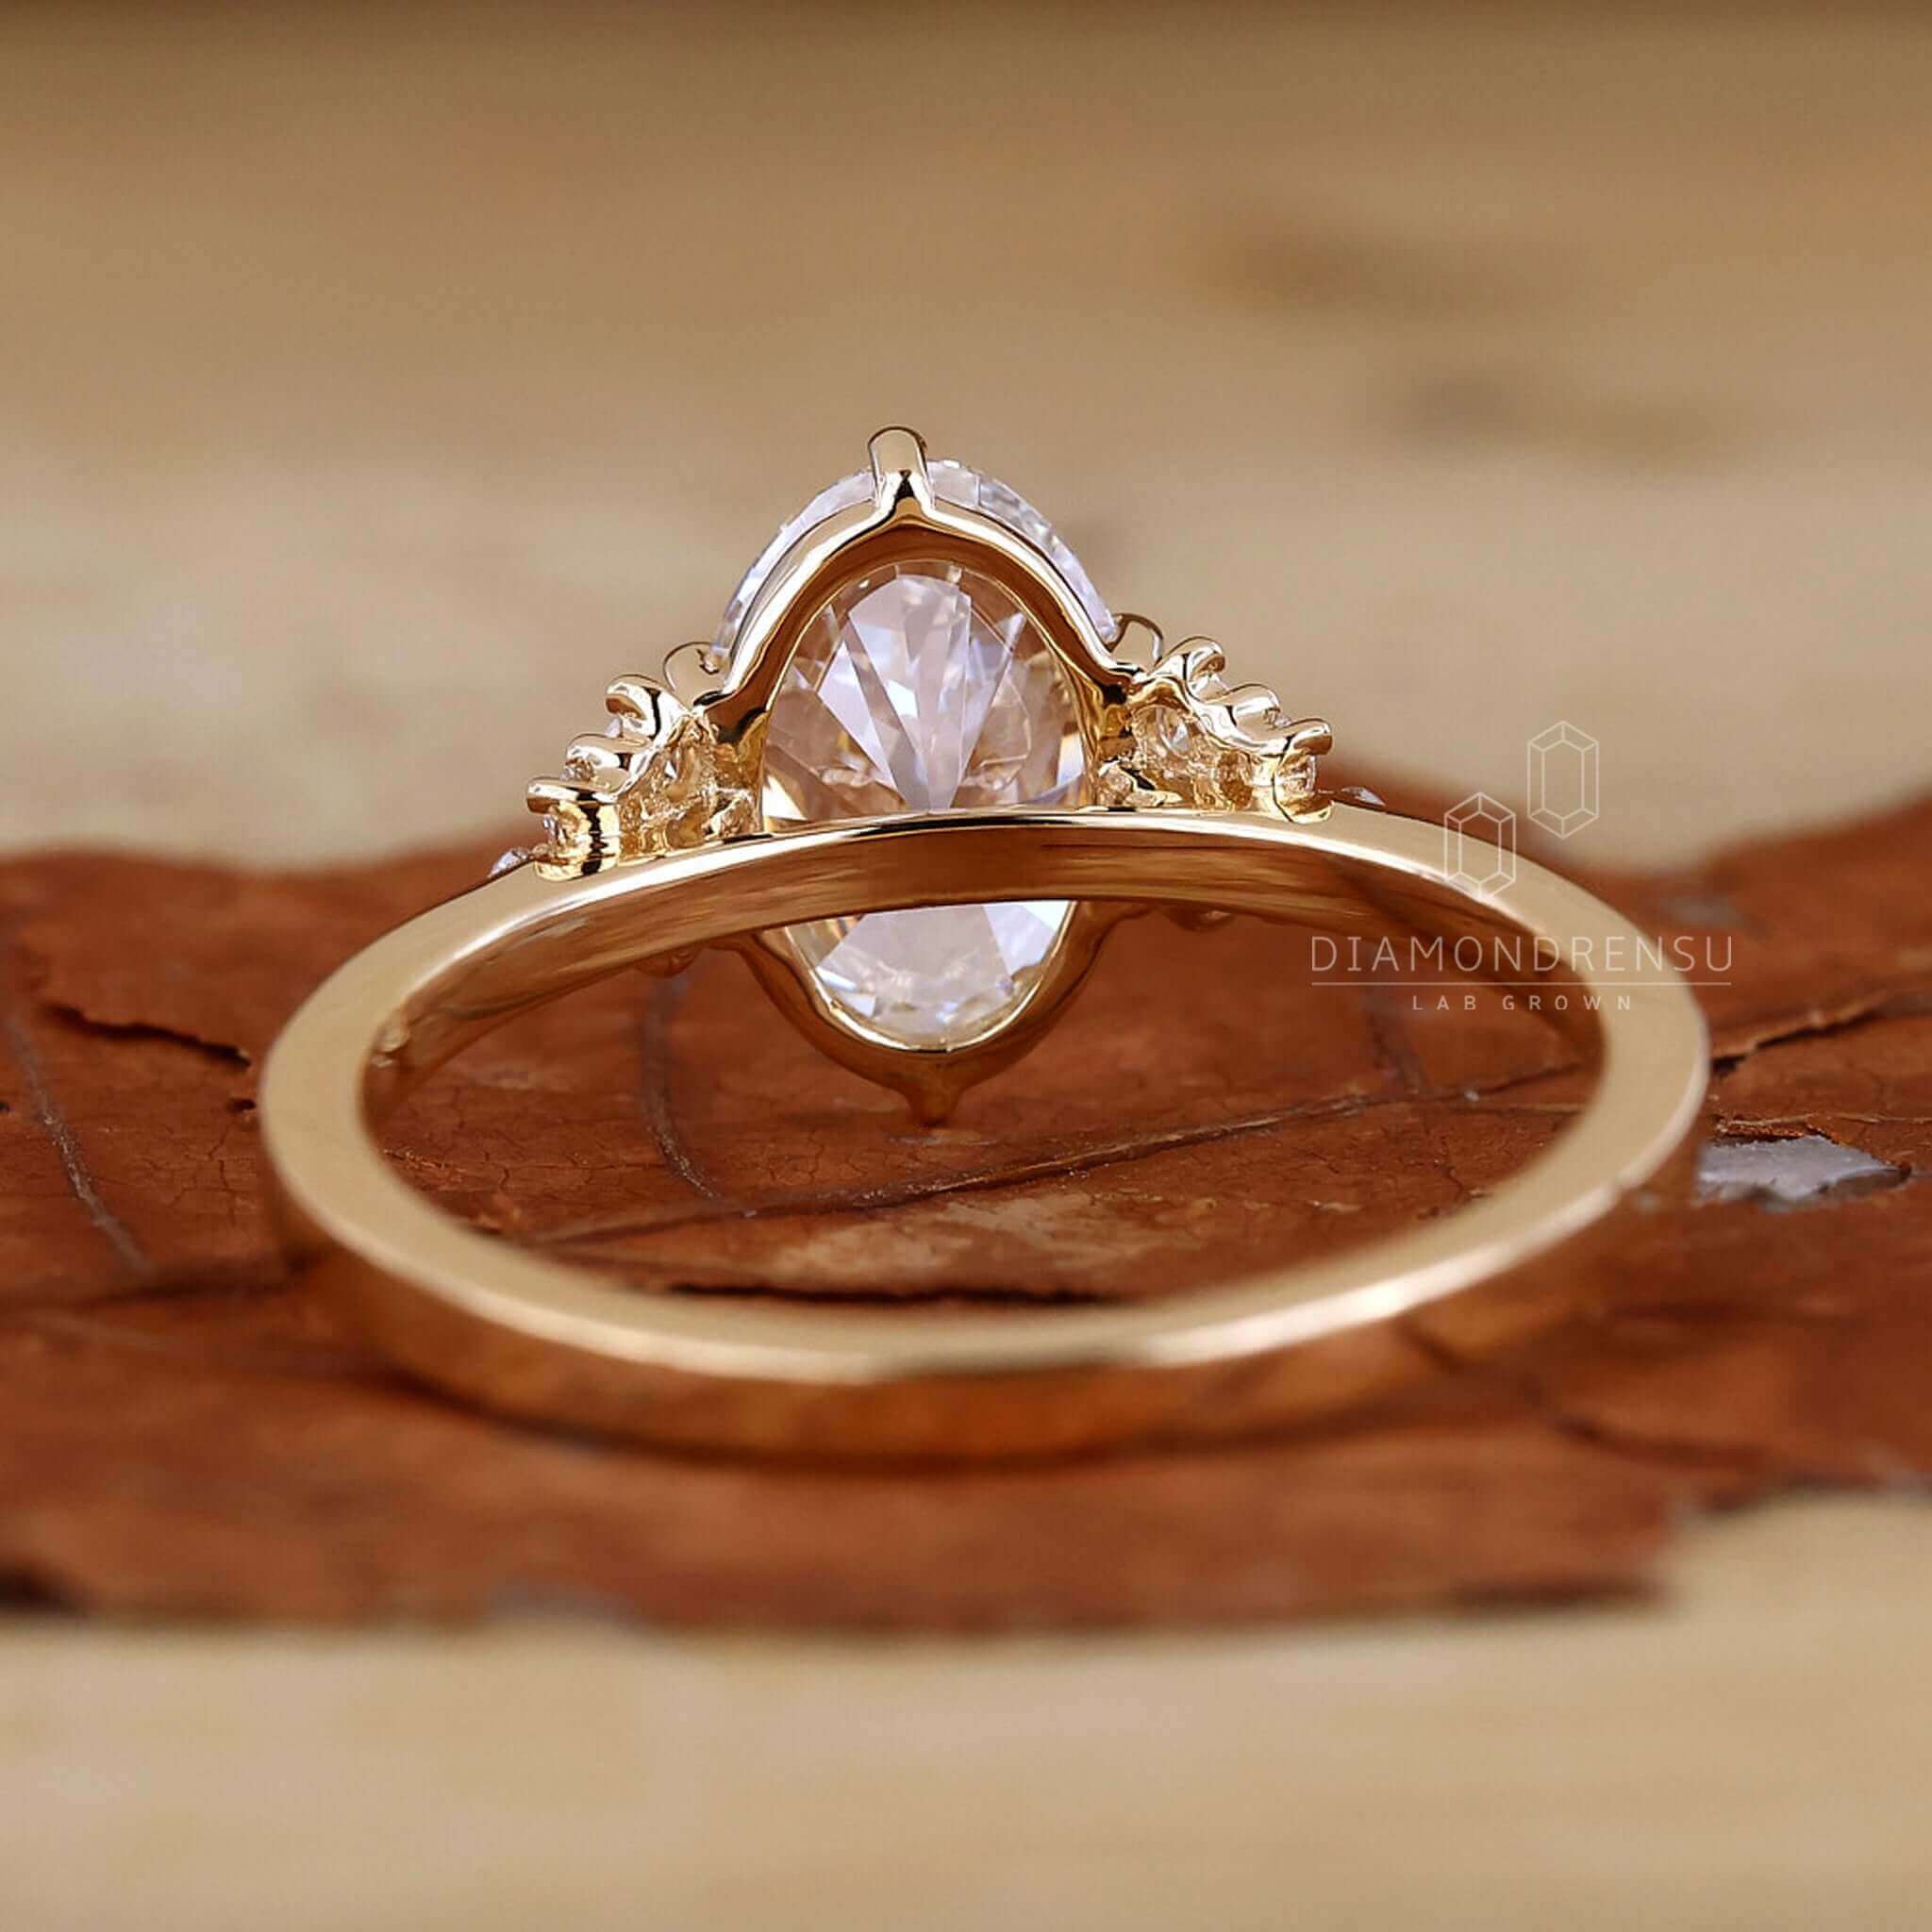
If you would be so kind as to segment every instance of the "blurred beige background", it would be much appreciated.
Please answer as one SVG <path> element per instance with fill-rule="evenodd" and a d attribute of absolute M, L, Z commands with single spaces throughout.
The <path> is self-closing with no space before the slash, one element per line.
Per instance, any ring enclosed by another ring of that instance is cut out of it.
<path fill-rule="evenodd" d="M 1521 801 L 1524 738 L 1565 718 L 1603 741 L 1604 813 L 1577 858 L 1660 858 L 1747 830 L 1853 811 L 1923 783 L 1932 608 L 1932 27 L 1910 10 L 1227 9 L 147 9 L 39 6 L 0 11 L 0 845 L 90 841 L 308 860 L 523 825 L 521 785 L 598 713 L 605 681 L 704 631 L 767 530 L 894 418 L 1011 480 L 1063 524 L 1115 602 L 1219 637 L 1364 759 Z M 1920 1922 L 1932 1893 L 1924 1626 L 1932 1548 L 1918 1503 L 1814 1502 L 1698 1531 L 1651 1606 L 1452 1624 L 1189 1639 L 891 1647 L 660 1639 L 575 1624 L 321 1636 L 89 1630 L 22 1618 L 0 1636 L 0 1893 L 10 1928 L 847 1926 L 1887 1926 Z"/>
<path fill-rule="evenodd" d="M 311 858 L 521 824 L 521 784 L 600 711 L 605 682 L 711 628 L 733 580 L 774 525 L 895 418 L 1012 481 L 1063 523 L 1114 602 L 1227 641 L 1241 665 L 1337 723 L 1346 752 L 1520 800 L 1525 737 L 1566 718 L 1603 741 L 1605 816 L 1581 856 L 1648 858 L 1892 795 L 1927 774 L 1923 721 L 1932 527 L 1932 26 L 1907 14 L 1382 12 L 975 8 L 23 10 L 0 17 L 0 205 L 8 294 L 0 309 L 0 841 L 98 840 Z"/>

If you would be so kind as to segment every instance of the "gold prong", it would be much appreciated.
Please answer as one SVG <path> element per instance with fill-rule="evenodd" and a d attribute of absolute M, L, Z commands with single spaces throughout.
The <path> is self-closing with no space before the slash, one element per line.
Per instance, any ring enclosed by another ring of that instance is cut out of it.
<path fill-rule="evenodd" d="M 1171 662 L 1175 662 L 1183 681 L 1200 696 L 1217 702 L 1222 696 L 1223 675 L 1226 667 L 1225 651 L 1218 641 L 1203 636 L 1194 636 L 1183 640 L 1168 656 Z"/>
<path fill-rule="evenodd" d="M 1269 737 L 1278 734 L 1286 723 L 1276 694 L 1266 687 L 1253 685 L 1238 688 L 1226 701 L 1231 719 L 1241 728 L 1257 737 Z"/>
<path fill-rule="evenodd" d="M 599 780 L 627 772 L 627 755 L 620 741 L 600 735 L 574 739 L 568 746 L 564 760 L 564 774 L 596 784 Z"/>
<path fill-rule="evenodd" d="M 655 739 L 685 711 L 685 708 L 675 694 L 655 680 L 633 674 L 613 681 L 607 689 L 606 708 L 622 721 L 636 727 L 644 736 Z"/>
<path fill-rule="evenodd" d="M 1116 615 L 1117 632 L 1112 645 L 1117 656 L 1141 665 L 1151 666 L 1163 655 L 1165 639 L 1159 627 L 1150 619 L 1137 612 L 1121 612 Z"/>
<path fill-rule="evenodd" d="M 573 741 L 560 775 L 531 786 L 528 808 L 550 818 L 536 862 L 541 877 L 566 880 L 741 839 L 764 828 L 766 734 L 794 651 L 831 585 L 855 583 L 868 559 L 929 555 L 985 570 L 1039 629 L 1072 684 L 1090 778 L 1086 798 L 1100 810 L 1251 812 L 1300 819 L 1321 808 L 1315 762 L 1331 739 L 1321 720 L 1291 720 L 1272 691 L 1224 678 L 1228 655 L 1214 639 L 1190 634 L 1170 646 L 1158 624 L 1125 610 L 1106 625 L 1047 547 L 980 502 L 937 501 L 925 443 L 910 426 L 891 424 L 868 439 L 870 491 L 841 482 L 825 498 L 838 508 L 796 522 L 791 541 L 764 567 L 724 647 L 698 641 L 672 647 L 656 676 L 629 674 L 608 687 L 608 730 Z M 1134 908 L 1084 905 L 1056 941 L 1021 1017 L 1005 1018 L 985 1038 L 911 1052 L 852 1019 L 817 991 L 808 960 L 782 932 L 743 947 L 790 1016 L 838 1060 L 908 1095 L 922 1120 L 940 1120 L 967 1085 L 1022 1051 L 1091 965 L 1100 932 Z"/>
<path fill-rule="evenodd" d="M 714 689 L 716 680 L 726 666 L 716 654 L 712 640 L 701 640 L 681 643 L 666 654 L 660 672 L 660 682 L 666 686 L 684 703 Z"/>
<path fill-rule="evenodd" d="M 881 428 L 869 440 L 869 455 L 879 504 L 886 510 L 908 495 L 924 509 L 931 509 L 933 499 L 924 442 L 918 433 L 901 425 Z"/>
<path fill-rule="evenodd" d="M 607 688 L 606 708 L 611 714 L 642 722 L 648 721 L 655 711 L 658 688 L 655 681 L 640 674 L 626 674 L 611 681 Z"/>
<path fill-rule="evenodd" d="M 1329 818 L 1336 801 L 1328 794 L 1316 791 L 1301 798 L 1291 798 L 1282 803 L 1280 808 L 1283 817 L 1298 824 L 1318 824 Z"/>
<path fill-rule="evenodd" d="M 533 812 L 541 813 L 559 806 L 576 806 L 582 801 L 587 788 L 563 779 L 541 778 L 530 781 L 525 792 L 526 808 Z"/>

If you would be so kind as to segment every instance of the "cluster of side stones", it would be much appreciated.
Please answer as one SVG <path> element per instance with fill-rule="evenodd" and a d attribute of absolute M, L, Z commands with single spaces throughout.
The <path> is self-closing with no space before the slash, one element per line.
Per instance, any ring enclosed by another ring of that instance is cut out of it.
<path fill-rule="evenodd" d="M 1202 641 L 1183 646 L 1158 662 L 1130 695 L 1115 734 L 1102 746 L 1094 787 L 1098 802 L 1116 807 L 1181 807 L 1209 810 L 1291 809 L 1315 795 L 1315 753 L 1327 747 L 1325 726 L 1288 721 L 1274 694 L 1259 686 L 1232 691 L 1221 677 L 1219 648 Z"/>
<path fill-rule="evenodd" d="M 755 799 L 740 779 L 732 759 L 699 719 L 668 691 L 643 678 L 626 678 L 611 686 L 607 702 L 613 715 L 604 734 L 575 740 L 556 778 L 539 780 L 529 788 L 528 804 L 541 815 L 543 839 L 537 859 L 546 870 L 580 874 L 758 829 Z"/>
<path fill-rule="evenodd" d="M 1253 808 L 1258 789 L 1266 789 L 1266 772 L 1259 754 L 1220 741 L 1183 705 L 1155 702 L 1132 709 L 1127 731 L 1110 748 L 1111 755 L 1103 763 L 1097 787 L 1100 802 L 1111 805 L 1185 805 L 1203 809 L 1241 810 Z"/>
<path fill-rule="evenodd" d="M 842 588 L 808 625 L 772 701 L 757 771 L 665 687 L 638 677 L 611 686 L 608 732 L 574 742 L 559 776 L 530 787 L 529 805 L 544 815 L 543 870 L 572 875 L 771 826 L 896 813 L 1033 805 L 1181 806 L 1211 810 L 1293 809 L 1314 792 L 1314 757 L 1328 748 L 1325 726 L 1288 721 L 1271 691 L 1226 688 L 1220 647 L 1197 639 L 1169 653 L 1138 677 L 1090 760 L 1066 672 L 1041 632 L 999 581 L 939 557 L 891 563 Z M 787 941 L 827 1008 L 873 1038 L 907 1047 L 950 1050 L 988 1037 L 1012 1021 L 1058 956 L 1074 907 L 1055 900 L 885 910 L 787 927 Z M 1109 643 L 1121 628 L 1072 551 L 1037 511 L 1004 484 L 954 462 L 930 464 L 935 494 L 999 520 L 1045 555 Z M 778 558 L 808 530 L 865 500 L 871 481 L 862 472 L 828 487 L 774 537 L 736 591 L 709 657 L 720 669 Z"/>

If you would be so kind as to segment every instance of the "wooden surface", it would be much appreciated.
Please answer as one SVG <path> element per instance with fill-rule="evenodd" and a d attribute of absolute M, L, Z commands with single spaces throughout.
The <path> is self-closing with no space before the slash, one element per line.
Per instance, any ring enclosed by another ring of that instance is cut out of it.
<path fill-rule="evenodd" d="M 733 12 L 636 15 L 13 8 L 0 18 L 1 313 L 0 839 L 17 850 L 107 840 L 216 862 L 325 859 L 522 831 L 517 791 L 585 722 L 608 675 L 704 629 L 764 530 L 893 416 L 1010 477 L 1065 523 L 1110 596 L 1224 639 L 1244 666 L 1337 721 L 1347 756 L 1522 804 L 1524 738 L 1565 717 L 1603 741 L 1604 817 L 1561 853 L 1567 869 L 1685 861 L 1733 837 L 1857 816 L 1923 784 L 1927 571 L 1932 35 L 1907 11 L 1218 13 L 1182 34 L 1158 11 Z M 641 1637 L 556 1612 L 468 1639 L 366 1631 L 327 1641 L 22 1619 L 0 1643 L 0 1893 L 25 1927 L 675 1925 L 1353 1924 L 1905 1925 L 1926 1897 L 1925 1518 L 1904 1497 L 1750 1510 L 1651 1544 L 1641 1607 L 1238 1636 L 899 1647 Z M 1855 1095 L 1807 1094 L 1799 1111 L 1855 1145 L 1885 1101 L 1885 1066 Z M 225 1096 L 247 1070 L 179 1041 L 120 1041 Z M 1821 1338 L 1839 1334 L 1829 1264 L 1799 1287 Z M 125 1465 L 99 1491 L 148 1522 L 157 1496 Z M 1785 1215 L 1897 1214 L 1907 1188 Z M 1790 1409 L 1767 1350 L 1752 1423 Z M 308 1499 L 327 1513 L 331 1444 L 318 1445 Z M 1756 1057 L 1785 1079 L 1821 1041 Z M 108 1565 L 68 1547 L 58 1588 Z"/>
<path fill-rule="evenodd" d="M 986 1473 L 860 1474 L 654 1455 L 501 1424 L 396 1380 L 281 1270 L 266 1211 L 252 1112 L 252 1075 L 284 1014 L 342 953 L 483 872 L 487 854 L 311 875 L 253 875 L 82 856 L 0 868 L 9 939 L 0 1119 L 0 1570 L 26 1598 L 78 1608 L 336 1619 L 463 1615 L 560 1603 L 675 1623 L 924 1628 L 1200 1622 L 1629 1591 L 1646 1583 L 1662 1541 L 1693 1511 L 1820 1481 L 1877 1487 L 1932 1474 L 1932 1193 L 1914 1182 L 1932 1159 L 1932 801 L 1888 820 L 1732 854 L 1688 874 L 1603 886 L 1641 927 L 1706 958 L 1716 1071 L 1707 1185 L 1693 1201 L 1657 1208 L 1605 1261 L 1552 1268 L 1543 1289 L 1580 1312 L 1531 1343 L 1472 1352 L 1448 1309 L 1407 1324 L 1411 1392 L 1334 1428 Z M 1454 1210 L 1536 1153 L 1578 1105 L 1580 1079 L 1547 1029 L 1490 995 L 1316 984 L 1304 936 L 1249 920 L 1199 933 L 1150 915 L 1120 931 L 1092 985 L 1050 1041 L 932 1133 L 797 1039 L 721 955 L 665 983 L 630 975 L 500 1031 L 413 1098 L 388 1127 L 404 1172 L 454 1214 L 664 1293 L 973 1307 L 1015 1321 L 1043 1304 L 1185 1292 L 1294 1253 L 1320 1254 Z M 1781 1155 L 1839 1161 L 1834 1182 L 1776 1192 Z M 1175 1032 L 1163 987 L 1191 988 Z"/>
<path fill-rule="evenodd" d="M 584 1620 L 499 1624 L 463 1636 L 106 1631 L 80 1641 L 43 1623 L 0 1635 L 9 1747 L 0 1760 L 0 1845 L 8 1848 L 12 1922 L 39 1926 L 304 1932 L 569 1923 L 591 1932 L 722 1924 L 774 1932 L 918 1924 L 942 1932 L 1021 1925 L 1072 1932 L 1201 1924 L 1257 1932 L 1295 1924 L 1545 1932 L 1551 1925 L 1910 1928 L 1922 1924 L 1932 1867 L 1924 1828 L 1924 1631 L 1932 1564 L 1922 1503 L 1890 1499 L 1755 1511 L 1685 1546 L 1668 1605 L 1457 1621 L 1333 1624 L 1296 1632 L 903 1644 L 646 1637 Z"/>

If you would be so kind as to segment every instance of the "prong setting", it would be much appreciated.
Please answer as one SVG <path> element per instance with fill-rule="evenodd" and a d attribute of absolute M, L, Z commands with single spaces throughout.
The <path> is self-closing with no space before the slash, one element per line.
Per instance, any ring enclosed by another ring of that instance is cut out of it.
<path fill-rule="evenodd" d="M 1199 637 L 1168 650 L 1158 626 L 1137 614 L 1108 615 L 1074 556 L 1022 497 L 958 463 L 933 463 L 916 432 L 893 425 L 870 439 L 869 469 L 828 488 L 774 539 L 741 586 L 716 641 L 673 650 L 659 678 L 624 676 L 608 688 L 607 733 L 573 741 L 558 775 L 531 785 L 527 804 L 545 823 L 535 863 L 549 877 L 579 876 L 773 826 L 766 765 L 774 711 L 808 630 L 839 601 L 911 573 L 943 599 L 946 582 L 995 587 L 1019 624 L 1048 644 L 1074 708 L 1086 777 L 1067 804 L 1319 816 L 1316 761 L 1331 745 L 1324 722 L 1291 718 L 1268 688 L 1228 689 L 1221 646 Z M 1131 908 L 1077 905 L 1005 1011 L 980 1030 L 914 1046 L 841 1012 L 788 931 L 751 936 L 739 944 L 787 1014 L 836 1058 L 907 1094 L 922 1119 L 941 1118 L 967 1086 L 1008 1063 L 1036 1040 L 1088 970 L 1105 934 Z M 971 704 L 966 658 L 924 699 L 931 675 L 911 664 L 891 673 L 868 704 L 895 689 L 918 703 Z M 928 800 L 926 780 L 904 794 L 915 810 L 955 804 L 958 774 Z M 833 795 L 813 808 L 819 819 L 848 815 L 856 808 Z M 856 713 L 840 709 L 841 729 L 869 730 Z M 995 801 L 1024 807 L 1034 795 L 1024 791 Z M 879 731 L 906 728 L 880 712 Z M 886 756 L 867 736 L 865 758 Z"/>
<path fill-rule="evenodd" d="M 576 738 L 568 748 L 558 775 L 536 780 L 526 790 L 526 807 L 543 819 L 544 841 L 534 854 L 540 871 L 552 877 L 580 876 L 719 839 L 744 835 L 758 828 L 754 801 L 724 747 L 720 746 L 702 718 L 661 684 L 641 675 L 614 680 L 606 693 L 611 723 L 603 736 Z"/>
<path fill-rule="evenodd" d="M 1164 654 L 1136 681 L 1119 713 L 1116 734 L 1105 748 L 1096 788 L 1101 804 L 1133 808 L 1152 807 L 1293 814 L 1315 795 L 1316 758 L 1330 748 L 1329 727 L 1319 719 L 1290 721 L 1273 691 L 1257 685 L 1230 691 L 1224 682 L 1225 656 L 1218 642 L 1196 637 Z"/>
<path fill-rule="evenodd" d="M 924 439 L 908 427 L 893 425 L 877 431 L 869 441 L 868 451 L 874 490 L 874 501 L 881 515 L 890 515 L 902 501 L 909 500 L 928 515 L 934 508 L 934 495 Z"/>

